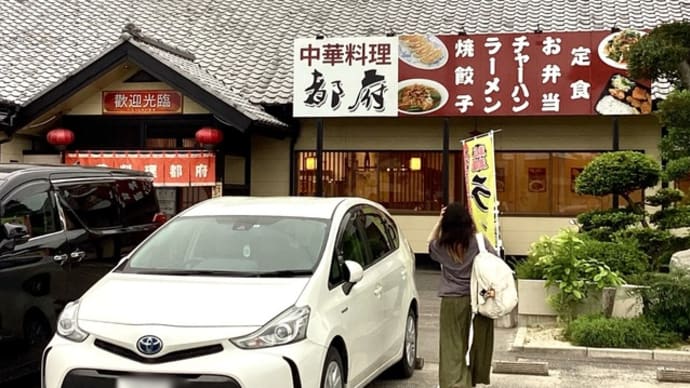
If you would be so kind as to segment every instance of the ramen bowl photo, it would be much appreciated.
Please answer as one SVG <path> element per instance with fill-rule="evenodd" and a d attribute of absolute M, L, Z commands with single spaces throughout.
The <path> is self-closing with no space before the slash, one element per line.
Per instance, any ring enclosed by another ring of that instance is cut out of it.
<path fill-rule="evenodd" d="M 448 92 L 443 85 L 435 81 L 426 79 L 409 79 L 400 82 L 398 92 L 398 108 L 401 113 L 413 115 L 419 115 L 428 114 L 441 108 L 448 102 Z"/>

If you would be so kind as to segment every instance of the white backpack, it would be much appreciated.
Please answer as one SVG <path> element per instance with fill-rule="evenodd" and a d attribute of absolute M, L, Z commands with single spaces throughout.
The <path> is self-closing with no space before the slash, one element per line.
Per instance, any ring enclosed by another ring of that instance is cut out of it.
<path fill-rule="evenodd" d="M 474 260 L 471 276 L 470 290 L 472 309 L 473 314 L 480 314 L 493 320 L 508 314 L 514 309 L 518 302 L 518 296 L 512 269 L 506 264 L 504 260 L 488 251 L 485 246 L 483 234 L 479 233 L 476 235 L 479 251 Z M 485 297 L 485 294 L 492 289 L 494 290 L 495 297 Z"/>
<path fill-rule="evenodd" d="M 470 366 L 470 355 L 474 334 L 473 322 L 476 314 L 495 319 L 508 314 L 515 308 L 518 302 L 518 296 L 512 269 L 501 258 L 487 251 L 484 242 L 484 236 L 477 232 L 476 236 L 479 252 L 474 259 L 470 284 L 471 304 L 472 308 L 467 352 L 465 357 L 467 366 Z M 485 297 L 486 292 L 493 289 L 495 297 Z"/>

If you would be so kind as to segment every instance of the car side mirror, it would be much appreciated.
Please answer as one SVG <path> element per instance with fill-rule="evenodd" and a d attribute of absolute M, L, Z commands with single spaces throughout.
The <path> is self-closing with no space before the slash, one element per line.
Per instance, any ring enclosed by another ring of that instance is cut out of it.
<path fill-rule="evenodd" d="M 348 273 L 348 277 L 347 282 L 354 284 L 362 280 L 363 276 L 363 267 L 358 263 L 347 259 L 344 263 Z"/>
<path fill-rule="evenodd" d="M 5 250 L 13 250 L 17 244 L 22 244 L 28 241 L 29 237 L 28 228 L 24 225 L 20 224 L 4 223 L 0 229 L 0 233 L 2 233 L 2 240 L 0 243 L 0 249 Z"/>

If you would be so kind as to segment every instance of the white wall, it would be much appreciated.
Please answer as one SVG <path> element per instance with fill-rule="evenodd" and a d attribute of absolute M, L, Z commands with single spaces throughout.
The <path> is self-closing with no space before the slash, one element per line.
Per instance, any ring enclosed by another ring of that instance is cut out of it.
<path fill-rule="evenodd" d="M 14 160 L 18 162 L 24 162 L 23 150 L 31 148 L 31 141 L 29 137 L 19 135 L 15 135 L 11 141 L 0 145 L 0 162 L 6 163 Z"/>

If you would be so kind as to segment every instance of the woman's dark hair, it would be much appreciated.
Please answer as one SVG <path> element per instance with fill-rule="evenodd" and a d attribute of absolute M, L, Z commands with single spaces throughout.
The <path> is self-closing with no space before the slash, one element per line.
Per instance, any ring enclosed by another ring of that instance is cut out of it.
<path fill-rule="evenodd" d="M 439 239 L 439 245 L 447 249 L 456 262 L 461 262 L 464 260 L 463 256 L 475 232 L 475 228 L 473 220 L 468 210 L 461 203 L 455 202 L 448 205 L 441 220 L 441 231 Z"/>

